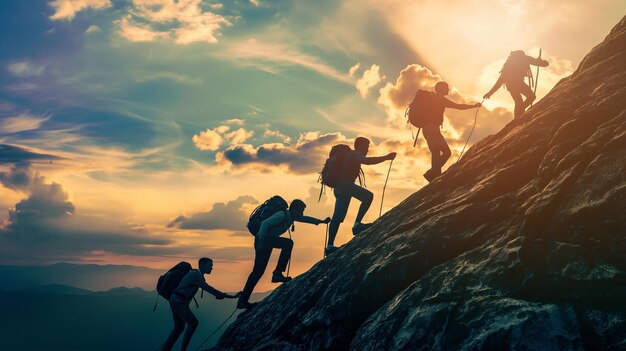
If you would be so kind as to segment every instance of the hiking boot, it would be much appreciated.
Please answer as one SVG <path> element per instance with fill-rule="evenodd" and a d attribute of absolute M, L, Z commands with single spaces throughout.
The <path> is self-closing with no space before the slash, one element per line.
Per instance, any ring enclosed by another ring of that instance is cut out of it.
<path fill-rule="evenodd" d="M 355 236 L 362 232 L 362 231 L 367 229 L 373 225 L 370 223 L 358 223 L 353 226 L 352 231 Z"/>
<path fill-rule="evenodd" d="M 441 171 L 439 171 L 430 169 L 423 175 L 427 180 L 428 182 L 432 182 L 435 178 L 441 175 Z"/>
<path fill-rule="evenodd" d="M 333 245 L 330 245 L 326 247 L 324 251 L 325 252 L 325 256 L 328 256 L 333 253 L 339 248 Z"/>
<path fill-rule="evenodd" d="M 273 272 L 271 281 L 274 283 L 284 283 L 289 281 L 293 279 L 290 277 L 286 277 L 280 272 Z"/>
<path fill-rule="evenodd" d="M 258 303 L 251 303 L 245 300 L 241 300 L 240 298 L 237 303 L 237 309 L 250 309 L 255 307 Z"/>

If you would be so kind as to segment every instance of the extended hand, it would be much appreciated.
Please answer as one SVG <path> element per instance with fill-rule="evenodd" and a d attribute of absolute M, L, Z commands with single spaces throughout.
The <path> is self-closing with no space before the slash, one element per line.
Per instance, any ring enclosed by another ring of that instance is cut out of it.
<path fill-rule="evenodd" d="M 327 224 L 330 223 L 331 219 L 332 218 L 328 217 L 324 219 L 321 223 Z"/>
<path fill-rule="evenodd" d="M 396 152 L 392 152 L 387 155 L 387 156 L 389 160 L 391 160 L 396 159 L 394 158 L 398 155 L 397 154 Z"/>
<path fill-rule="evenodd" d="M 478 108 L 482 106 L 482 103 L 477 103 L 473 105 L 475 106 L 473 107 Z"/>
<path fill-rule="evenodd" d="M 492 94 L 490 93 L 486 93 L 483 97 L 484 99 L 488 99 L 490 98 Z"/>

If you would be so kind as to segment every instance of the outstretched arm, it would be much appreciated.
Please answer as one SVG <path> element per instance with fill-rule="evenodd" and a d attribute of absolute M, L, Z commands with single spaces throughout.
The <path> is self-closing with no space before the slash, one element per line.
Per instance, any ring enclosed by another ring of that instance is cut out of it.
<path fill-rule="evenodd" d="M 396 156 L 396 154 L 397 153 L 393 152 L 386 155 L 387 156 L 369 157 L 364 157 L 361 163 L 363 164 L 370 165 L 377 164 L 390 160 L 394 159 Z"/>
<path fill-rule="evenodd" d="M 445 101 L 445 107 L 450 108 L 452 108 L 460 110 L 465 110 L 475 108 L 480 106 L 481 105 L 480 103 L 472 104 L 473 105 L 465 104 L 459 104 L 451 101 L 446 98 Z"/>
<path fill-rule="evenodd" d="M 296 221 L 306 223 L 317 225 L 321 224 L 322 223 L 328 223 L 330 220 L 330 218 L 324 219 L 326 220 L 321 220 L 317 218 L 308 216 L 302 216 L 302 217 L 296 220 Z"/>
<path fill-rule="evenodd" d="M 502 73 L 490 91 L 484 95 L 485 100 L 486 99 L 489 99 L 491 95 L 501 87 L 504 83 L 504 79 L 502 75 Z"/>
<path fill-rule="evenodd" d="M 549 64 L 547 60 L 544 60 L 539 58 L 535 58 L 528 56 L 527 56 L 529 63 L 529 64 L 541 67 L 547 67 Z"/>

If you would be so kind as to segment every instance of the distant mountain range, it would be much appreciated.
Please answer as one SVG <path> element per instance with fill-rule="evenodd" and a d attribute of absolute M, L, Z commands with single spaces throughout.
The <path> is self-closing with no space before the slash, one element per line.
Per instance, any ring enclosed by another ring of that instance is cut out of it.
<path fill-rule="evenodd" d="M 0 292 L 0 327 L 2 338 L 0 350 L 87 350 L 91 351 L 108 350 L 155 350 L 167 336 L 172 326 L 171 317 L 167 301 L 160 297 L 156 312 L 152 311 L 156 298 L 156 293 L 138 288 L 120 287 L 98 292 L 61 284 L 47 284 Z M 204 294 L 204 299 L 198 294 L 199 309 L 192 304 L 192 309 L 200 321 L 200 325 L 190 345 L 190 350 L 195 350 L 235 309 L 235 300 L 216 300 L 212 295 Z M 203 346 L 212 346 L 222 333 L 223 328 Z M 253 294 L 253 299 L 259 300 L 268 295 L 267 293 Z M 236 319 L 238 312 L 229 322 Z"/>
<path fill-rule="evenodd" d="M 52 265 L 42 266 L 18 266 L 0 265 L 0 290 L 18 290 L 35 286 L 57 284 L 70 286 L 93 291 L 107 290 L 113 287 L 122 285 L 127 286 L 139 287 L 145 290 L 154 290 L 158 276 L 162 274 L 162 270 L 126 265 L 100 265 L 90 264 L 86 265 L 66 263 L 57 263 Z"/>

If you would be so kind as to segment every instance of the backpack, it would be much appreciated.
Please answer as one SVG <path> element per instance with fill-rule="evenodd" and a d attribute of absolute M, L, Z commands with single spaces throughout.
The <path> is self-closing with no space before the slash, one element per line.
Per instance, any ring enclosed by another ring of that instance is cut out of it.
<path fill-rule="evenodd" d="M 191 264 L 183 261 L 177 264 L 169 270 L 164 274 L 160 276 L 158 280 L 156 289 L 158 294 L 162 296 L 168 301 L 173 293 L 180 283 L 183 278 L 192 268 Z"/>
<path fill-rule="evenodd" d="M 431 102 L 434 98 L 435 94 L 436 93 L 420 89 L 416 93 L 414 99 L 408 107 L 405 113 L 407 117 L 407 124 L 409 123 L 418 128 L 418 131 L 414 141 L 414 147 L 415 147 L 420 131 L 427 123 L 432 122 L 435 111 L 433 111 L 433 105 Z"/>
<path fill-rule="evenodd" d="M 288 208 L 288 203 L 281 196 L 275 195 L 270 198 L 256 208 L 251 214 L 248 221 L 247 226 L 250 233 L 255 237 L 260 229 L 260 227 L 262 222 L 277 212 L 280 211 L 286 212 Z"/>
<path fill-rule="evenodd" d="M 321 185 L 320 194 L 318 198 L 318 203 L 320 200 L 322 195 L 325 191 L 325 185 L 333 189 L 341 179 L 341 175 L 344 158 L 352 150 L 347 144 L 337 144 L 331 148 L 328 159 L 326 160 L 322 169 L 319 173 L 318 181 Z M 364 185 L 364 175 L 362 169 L 360 169 L 358 178 L 361 185 Z"/>
<path fill-rule="evenodd" d="M 505 62 L 500 72 L 505 79 L 506 80 L 520 78 L 529 78 L 529 85 L 532 87 L 534 84 L 533 77 L 528 60 L 524 51 L 520 50 L 516 50 L 511 52 L 509 56 Z"/>

